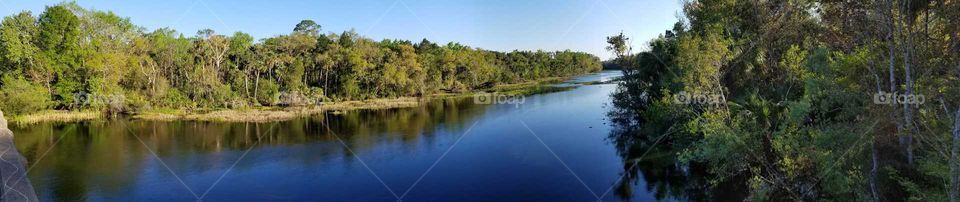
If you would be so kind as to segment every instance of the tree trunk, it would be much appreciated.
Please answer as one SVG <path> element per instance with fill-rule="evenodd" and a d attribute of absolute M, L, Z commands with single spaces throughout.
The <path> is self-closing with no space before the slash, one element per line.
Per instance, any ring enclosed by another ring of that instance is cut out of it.
<path fill-rule="evenodd" d="M 329 92 L 328 85 L 328 76 L 330 69 L 325 69 L 327 70 L 324 70 L 322 74 L 323 74 L 323 96 L 326 97 L 328 90 Z"/>
<path fill-rule="evenodd" d="M 959 105 L 957 111 L 955 115 L 954 122 L 952 137 L 952 147 L 949 162 L 950 190 L 948 191 L 950 202 L 956 202 L 960 201 L 960 179 L 960 162 L 958 162 L 958 156 L 960 152 L 960 107 Z M 960 49 L 960 40 L 956 37 L 960 37 L 960 33 L 955 33 L 954 36 L 955 46 Z M 957 68 L 959 75 L 960 73 L 960 61 L 958 61 Z"/>
<path fill-rule="evenodd" d="M 952 141 L 953 143 L 949 163 L 950 188 L 949 193 L 949 197 L 951 202 L 958 202 L 960 199 L 958 195 L 960 191 L 960 169 L 958 163 L 958 153 L 960 153 L 960 106 L 955 115 L 954 124 L 952 134 Z"/>
<path fill-rule="evenodd" d="M 258 99 L 258 93 L 260 77 L 260 71 L 256 72 L 255 84 L 254 91 L 254 96 L 253 98 L 255 103 L 258 103 L 257 97 Z"/>
<path fill-rule="evenodd" d="M 895 27 L 896 22 L 894 18 L 893 11 L 893 4 L 892 0 L 886 0 L 887 21 L 887 42 L 889 67 L 889 90 L 891 95 L 897 94 L 898 89 L 897 86 L 896 75 L 896 71 L 895 64 L 896 66 L 895 53 L 896 46 L 895 39 Z M 896 113 L 898 110 L 896 104 L 892 105 L 894 113 L 892 113 L 893 119 L 897 127 L 898 132 L 902 131 L 902 125 Z"/>
<path fill-rule="evenodd" d="M 871 198 L 876 202 L 879 201 L 879 194 L 877 186 L 878 173 L 879 161 L 879 156 L 877 146 L 877 135 L 875 134 L 871 141 L 871 169 L 869 175 L 869 186 L 871 194 Z M 871 60 L 870 64 L 871 68 L 868 68 L 875 78 L 876 92 L 881 93 L 883 92 L 882 83 L 879 71 L 874 71 L 873 66 L 875 66 Z"/>
<path fill-rule="evenodd" d="M 913 38 L 912 23 L 908 16 L 901 16 L 902 20 L 901 27 L 902 37 L 905 37 L 906 46 L 902 49 L 904 57 L 903 57 L 905 81 L 905 96 L 914 96 L 913 88 L 912 67 L 912 53 L 914 37 Z M 913 130 L 912 126 L 913 118 L 913 110 L 910 103 L 904 101 L 903 105 L 904 121 L 904 126 L 902 143 L 906 147 L 907 161 L 909 165 L 914 165 L 913 142 Z M 909 6 L 908 2 L 905 6 Z M 908 10 L 910 8 L 904 8 Z"/>

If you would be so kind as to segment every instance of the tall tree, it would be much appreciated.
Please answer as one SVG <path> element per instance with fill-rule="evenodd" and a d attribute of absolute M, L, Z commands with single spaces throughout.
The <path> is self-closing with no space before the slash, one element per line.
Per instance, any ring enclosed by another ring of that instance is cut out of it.
<path fill-rule="evenodd" d="M 613 52 L 617 58 L 622 58 L 630 53 L 631 49 L 629 46 L 629 38 L 627 37 L 621 32 L 620 34 L 613 36 L 607 37 L 607 41 L 608 45 L 606 49 Z"/>
<path fill-rule="evenodd" d="M 321 31 L 321 26 L 312 20 L 303 20 L 297 24 L 293 30 L 296 33 L 300 33 L 309 35 L 314 37 L 318 36 L 320 31 Z"/>
<path fill-rule="evenodd" d="M 36 20 L 29 11 L 24 11 L 15 15 L 4 17 L 0 31 L 0 54 L 2 54 L 2 61 L 6 69 L 4 69 L 0 76 L 7 75 L 13 76 L 27 73 L 34 81 L 47 83 L 52 79 L 48 70 L 40 69 L 45 65 L 40 65 L 37 56 L 40 51 L 35 42 L 38 30 Z"/>
<path fill-rule="evenodd" d="M 39 36 L 38 41 L 47 65 L 49 65 L 55 73 L 55 77 L 53 86 L 54 90 L 54 95 L 58 98 L 57 101 L 61 106 L 70 107 L 77 98 L 73 97 L 75 93 L 85 92 L 86 88 L 85 79 L 86 73 L 81 65 L 80 32 L 79 28 L 80 24 L 79 18 L 70 10 L 64 5 L 48 6 L 45 11 L 40 15 L 39 22 Z"/>
<path fill-rule="evenodd" d="M 246 99 L 251 100 L 250 89 L 250 75 L 249 73 L 253 67 L 251 65 L 254 59 L 251 50 L 254 41 L 253 37 L 248 34 L 241 32 L 235 32 L 233 36 L 229 40 L 228 56 L 230 65 L 230 70 L 232 76 L 227 77 L 233 79 L 237 77 L 242 77 L 238 80 L 231 80 L 235 90 L 240 90 Z M 242 84 L 238 83 L 242 79 Z"/>

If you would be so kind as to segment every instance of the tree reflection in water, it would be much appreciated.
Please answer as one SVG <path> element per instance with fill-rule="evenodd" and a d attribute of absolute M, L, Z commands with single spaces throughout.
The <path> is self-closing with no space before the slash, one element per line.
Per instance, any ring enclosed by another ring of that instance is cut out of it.
<path fill-rule="evenodd" d="M 28 173 L 42 200 L 110 200 L 97 197 L 128 197 L 143 187 L 177 189 L 179 184 L 156 186 L 158 180 L 170 180 L 166 170 L 156 161 L 151 152 L 155 152 L 170 169 L 181 175 L 190 175 L 188 181 L 195 191 L 203 191 L 208 185 L 196 181 L 214 181 L 202 177 L 212 175 L 216 177 L 249 148 L 257 149 L 233 170 L 250 170 L 265 169 L 262 164 L 271 164 L 308 169 L 321 169 L 328 165 L 351 165 L 355 159 L 347 149 L 340 145 L 339 138 L 355 152 L 376 156 L 378 152 L 388 151 L 402 157 L 421 151 L 425 145 L 443 144 L 451 137 L 440 134 L 458 134 L 479 118 L 499 113 L 495 110 L 513 110 L 513 107 L 491 108 L 487 105 L 474 105 L 472 98 L 436 100 L 415 108 L 360 111 L 337 115 L 320 115 L 275 123 L 239 123 L 130 121 L 124 120 L 99 121 L 65 124 L 41 124 L 15 129 L 18 147 L 34 169 Z M 674 134 L 665 135 L 673 125 L 668 116 L 679 113 L 655 110 L 639 110 L 647 107 L 641 89 L 626 79 L 620 83 L 612 95 L 613 106 L 607 115 L 613 126 L 608 137 L 623 162 L 624 178 L 609 192 L 623 200 L 636 199 L 637 191 L 652 193 L 659 200 L 706 200 L 727 199 L 723 195 L 740 191 L 710 189 L 711 183 L 701 166 L 680 163 L 683 145 L 689 145 L 689 136 Z"/>
<path fill-rule="evenodd" d="M 176 173 L 197 172 L 221 169 L 232 164 L 237 156 L 219 155 L 223 151 L 241 152 L 251 148 L 269 148 L 283 145 L 322 144 L 331 145 L 304 149 L 312 155 L 295 155 L 297 164 L 316 165 L 331 161 L 353 161 L 353 157 L 335 138 L 340 137 L 355 153 L 370 150 L 379 145 L 400 145 L 404 148 L 398 150 L 404 152 L 414 152 L 417 144 L 430 144 L 435 138 L 436 130 L 461 131 L 485 112 L 486 105 L 476 105 L 469 99 L 445 99 L 432 101 L 419 107 L 399 109 L 355 111 L 339 115 L 325 114 L 288 121 L 268 123 L 225 123 L 177 121 L 171 122 L 128 120 L 95 121 L 79 123 L 47 123 L 14 128 L 17 135 L 17 146 L 30 163 L 29 176 L 43 199 L 52 200 L 89 200 L 90 194 L 101 196 L 129 192 L 147 170 L 157 169 L 151 151 L 155 152 Z M 244 169 L 254 164 L 237 164 L 236 169 Z M 325 124 L 337 135 L 330 134 Z"/>
<path fill-rule="evenodd" d="M 699 201 L 722 200 L 742 198 L 743 190 L 733 190 L 741 186 L 711 186 L 707 170 L 696 162 L 684 163 L 681 160 L 682 153 L 693 137 L 675 132 L 672 120 L 681 113 L 673 111 L 668 108 L 656 108 L 639 80 L 627 74 L 618 82 L 617 88 L 611 95 L 612 105 L 607 114 L 613 127 L 608 138 L 616 148 L 619 156 L 623 161 L 624 177 L 613 189 L 614 195 L 623 200 L 630 200 L 633 196 L 635 188 L 642 182 L 646 185 L 645 190 L 654 194 L 657 200 Z M 730 182 L 716 182 L 722 184 Z"/>

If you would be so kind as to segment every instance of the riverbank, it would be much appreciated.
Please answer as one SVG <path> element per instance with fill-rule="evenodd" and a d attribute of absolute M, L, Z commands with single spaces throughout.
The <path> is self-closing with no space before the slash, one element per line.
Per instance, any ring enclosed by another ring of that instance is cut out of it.
<path fill-rule="evenodd" d="M 573 88 L 569 86 L 553 86 L 549 85 L 563 82 L 571 77 L 552 77 L 538 80 L 519 83 L 498 85 L 487 89 L 457 93 L 437 93 L 422 97 L 377 98 L 375 99 L 331 102 L 325 102 L 317 105 L 293 107 L 255 107 L 239 109 L 199 109 L 195 110 L 177 109 L 153 109 L 133 112 L 130 116 L 132 119 L 162 121 L 200 121 L 223 122 L 267 122 L 288 120 L 329 111 L 336 113 L 343 113 L 353 110 L 405 108 L 418 106 L 428 100 L 469 97 L 481 93 L 496 93 L 506 95 L 528 95 L 561 91 Z M 48 122 L 74 122 L 104 119 L 108 117 L 105 113 L 97 111 L 76 111 L 49 110 L 41 112 L 11 117 L 12 122 L 19 125 L 24 125 Z"/>
<path fill-rule="evenodd" d="M 75 111 L 53 110 L 47 110 L 39 112 L 25 115 L 14 116 L 10 119 L 12 123 L 20 125 L 37 123 L 44 122 L 73 122 L 91 120 L 97 119 L 106 117 L 101 112 L 93 111 Z"/>
<path fill-rule="evenodd" d="M 169 109 L 153 110 L 138 112 L 132 116 L 135 119 L 165 121 L 177 121 L 181 120 L 196 121 L 233 122 L 261 122 L 282 121 L 315 114 L 327 111 L 331 111 L 339 113 L 352 110 L 369 109 L 386 109 L 412 107 L 419 106 L 422 100 L 431 98 L 402 97 L 398 98 L 373 99 L 358 101 L 346 101 L 321 103 L 320 105 L 296 107 L 263 107 L 243 109 L 220 109 L 191 111 L 174 109 Z"/>

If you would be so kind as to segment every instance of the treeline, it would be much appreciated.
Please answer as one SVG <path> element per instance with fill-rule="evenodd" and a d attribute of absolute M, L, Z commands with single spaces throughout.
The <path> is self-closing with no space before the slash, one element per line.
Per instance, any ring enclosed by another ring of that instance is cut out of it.
<path fill-rule="evenodd" d="M 417 43 L 401 40 L 374 41 L 349 30 L 339 34 L 321 34 L 321 26 L 310 20 L 305 20 L 296 25 L 292 33 L 255 41 L 250 35 L 240 32 L 227 36 L 208 29 L 198 31 L 196 35 L 189 37 L 167 28 L 148 31 L 111 12 L 84 9 L 72 2 L 47 7 L 38 17 L 26 11 L 4 18 L 0 27 L 0 102 L 5 111 L 20 113 L 49 109 L 75 110 L 80 109 L 136 110 L 154 108 L 237 108 L 255 106 L 316 104 L 320 101 L 331 101 L 406 96 L 420 96 L 440 92 L 457 92 L 488 88 L 497 84 L 523 82 L 549 77 L 571 76 L 600 70 L 599 58 L 586 53 L 567 51 L 550 52 L 516 51 L 506 53 L 473 48 L 456 43 L 436 44 L 425 39 Z"/>
<path fill-rule="evenodd" d="M 684 3 L 684 18 L 672 29 L 650 42 L 648 51 L 632 54 L 623 35 L 608 37 L 609 49 L 616 53 L 626 76 L 614 96 L 615 109 L 609 114 L 620 130 L 612 136 L 629 164 L 643 164 L 632 159 L 643 158 L 636 153 L 650 148 L 674 153 L 679 161 L 687 165 L 705 165 L 711 176 L 706 179 L 708 188 L 685 188 L 694 192 L 716 191 L 705 198 L 737 196 L 726 190 L 741 190 L 744 198 L 751 201 L 817 201 L 821 200 L 892 201 L 959 201 L 960 190 L 960 56 L 960 2 L 919 0 L 835 1 L 817 0 L 765 1 L 695 0 Z"/>

